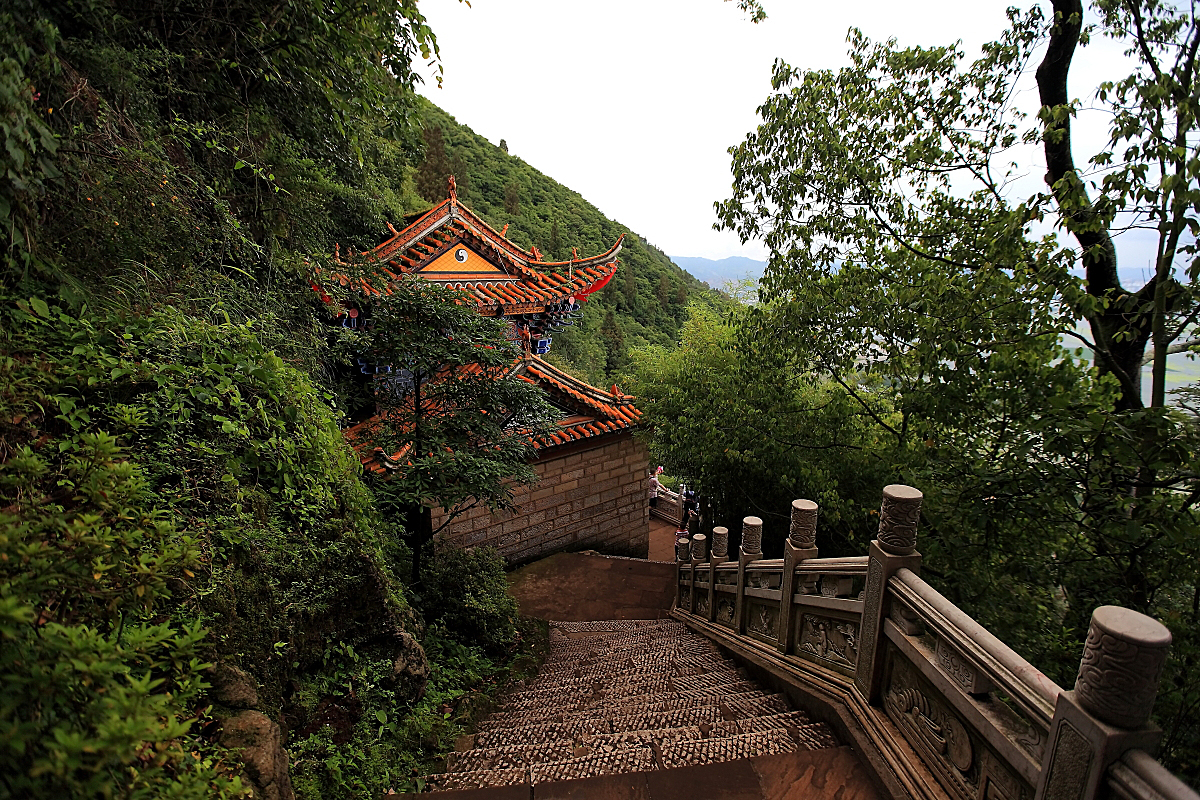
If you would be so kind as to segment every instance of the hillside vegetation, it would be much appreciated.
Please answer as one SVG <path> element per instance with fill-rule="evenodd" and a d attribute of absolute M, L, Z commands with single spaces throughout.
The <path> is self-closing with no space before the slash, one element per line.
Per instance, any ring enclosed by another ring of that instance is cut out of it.
<path fill-rule="evenodd" d="M 359 388 L 310 281 L 313 267 L 328 264 L 336 242 L 368 242 L 405 215 L 429 206 L 416 190 L 424 144 L 409 59 L 435 55 L 436 43 L 414 3 L 369 0 L 354 7 L 246 1 L 221 4 L 109 1 L 72 4 L 19 0 L 0 11 L 0 485 L 0 798 L 240 796 L 250 786 L 261 796 L 349 799 L 411 789 L 515 665 L 527 665 L 541 633 L 519 622 L 494 553 L 441 551 L 427 564 L 420 587 L 405 583 L 410 557 L 340 430 Z"/>

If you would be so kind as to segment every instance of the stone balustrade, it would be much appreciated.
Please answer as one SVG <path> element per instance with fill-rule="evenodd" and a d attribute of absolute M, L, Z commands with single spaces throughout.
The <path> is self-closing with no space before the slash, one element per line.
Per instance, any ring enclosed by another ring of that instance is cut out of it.
<path fill-rule="evenodd" d="M 660 486 L 657 491 L 657 504 L 650 511 L 651 515 L 667 522 L 678 525 L 681 519 L 683 506 L 682 499 L 678 493 Z"/>
<path fill-rule="evenodd" d="M 1088 800 L 1108 795 L 1126 800 L 1200 800 L 1199 796 L 1154 760 L 1161 731 L 1148 721 L 1171 633 L 1159 622 L 1125 608 L 1096 608 L 1074 688 L 1063 690 L 921 579 L 917 540 L 922 494 L 912 487 L 896 485 L 884 489 L 878 535 L 866 557 L 819 558 L 816 543 L 818 506 L 808 500 L 795 500 L 782 559 L 762 558 L 760 518 L 744 519 L 741 546 L 734 561 L 728 555 L 728 531 L 721 527 L 680 539 L 677 548 L 677 602 L 674 616 L 801 693 L 823 702 L 837 696 L 851 735 L 864 751 L 875 751 L 881 782 L 897 795 L 960 800 Z"/>

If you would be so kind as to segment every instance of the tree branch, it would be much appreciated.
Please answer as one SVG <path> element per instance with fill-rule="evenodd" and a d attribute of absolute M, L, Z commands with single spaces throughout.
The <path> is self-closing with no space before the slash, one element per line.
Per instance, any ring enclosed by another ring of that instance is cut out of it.
<path fill-rule="evenodd" d="M 1195 346 L 1200 345 L 1200 337 L 1182 342 L 1177 342 L 1171 345 L 1166 348 L 1166 355 L 1176 354 L 1186 352 Z M 1149 355 L 1144 357 L 1141 363 L 1144 366 L 1153 362 L 1156 355 L 1153 352 Z"/>

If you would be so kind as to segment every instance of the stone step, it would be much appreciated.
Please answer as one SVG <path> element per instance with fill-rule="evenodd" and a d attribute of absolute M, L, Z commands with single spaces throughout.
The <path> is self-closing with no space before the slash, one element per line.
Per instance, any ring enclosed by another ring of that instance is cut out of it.
<path fill-rule="evenodd" d="M 594 643 L 589 646 L 553 648 L 548 652 L 546 661 L 543 666 L 553 672 L 561 668 L 574 666 L 581 663 L 622 661 L 628 658 L 669 657 L 673 654 L 718 655 L 719 651 L 711 643 L 694 641 L 681 638 L 668 641 L 636 638 L 617 642 L 603 643 Z"/>
<path fill-rule="evenodd" d="M 531 784 L 536 784 L 554 781 L 570 780 L 610 774 L 651 771 L 657 768 L 654 751 L 649 747 L 632 747 L 601 751 L 594 751 L 589 754 L 559 762 L 549 762 L 529 766 Z"/>
<path fill-rule="evenodd" d="M 529 766 L 512 769 L 487 770 L 453 773 L 445 773 L 426 776 L 425 781 L 427 789 L 435 792 L 468 790 L 528 784 L 530 780 Z"/>
<path fill-rule="evenodd" d="M 722 657 L 718 653 L 689 651 L 681 649 L 657 649 L 646 652 L 642 650 L 632 650 L 624 656 L 572 660 L 566 659 L 556 663 L 547 661 L 538 676 L 538 680 L 549 680 L 561 677 L 577 677 L 607 671 L 617 667 L 628 670 L 645 671 L 670 671 L 680 675 L 692 671 L 704 671 L 721 667 L 736 668 L 736 662 Z"/>
<path fill-rule="evenodd" d="M 655 673 L 644 675 L 619 675 L 606 681 L 594 679 L 574 679 L 568 683 L 521 690 L 510 695 L 503 701 L 502 708 L 511 711 L 541 708 L 556 708 L 560 702 L 571 706 L 577 706 L 584 703 L 586 698 L 618 697 L 657 693 L 662 694 L 678 691 L 710 689 L 744 683 L 749 679 L 745 671 L 722 669 L 708 673 L 678 676 Z"/>
<path fill-rule="evenodd" d="M 759 756 L 746 759 L 695 766 L 596 777 L 544 784 L 536 794 L 528 784 L 454 792 L 437 792 L 420 796 L 434 800 L 523 800 L 540 795 L 557 798 L 639 798 L 643 800 L 678 800 L 682 798 L 734 797 L 747 800 L 877 800 L 881 797 L 868 772 L 851 748 L 842 746 L 828 749 Z"/>
<path fill-rule="evenodd" d="M 661 711 L 690 705 L 714 705 L 733 697 L 744 699 L 768 696 L 751 680 L 711 689 L 682 690 L 666 695 L 659 693 L 650 693 L 620 696 L 600 696 L 590 695 L 559 701 L 552 709 L 540 704 L 495 712 L 479 724 L 478 731 L 513 725 L 527 725 L 534 721 L 555 721 L 560 715 L 565 719 L 567 715 L 584 717 L 613 712 L 623 708 L 628 714 L 643 711 Z"/>
<path fill-rule="evenodd" d="M 539 763 L 556 762 L 587 755 L 591 752 L 608 751 L 625 747 L 654 747 L 677 741 L 690 741 L 774 730 L 786 730 L 802 750 L 836 746 L 836 742 L 827 726 L 822 723 L 812 723 L 804 712 L 793 711 L 774 715 L 655 730 L 642 730 L 584 736 L 577 742 L 522 744 L 499 747 L 480 748 L 451 754 L 447 758 L 446 772 L 456 772 L 489 769 L 512 769 Z"/>
<path fill-rule="evenodd" d="M 616 659 L 572 664 L 545 674 L 518 687 L 514 687 L 515 692 L 539 690 L 570 686 L 589 681 L 612 681 L 630 677 L 653 675 L 686 675 L 736 671 L 738 667 L 736 662 L 711 655 L 696 655 L 684 654 L 666 657 L 658 660 L 646 659 Z"/>
<path fill-rule="evenodd" d="M 552 651 L 573 650 L 586 650 L 600 648 L 610 648 L 636 641 L 672 642 L 687 641 L 696 641 L 686 629 L 674 628 L 653 629 L 609 632 L 573 633 L 562 634 L 551 631 L 549 642 Z"/>
<path fill-rule="evenodd" d="M 427 778 L 430 789 L 482 792 L 522 792 L 536 797 L 539 785 L 570 786 L 572 781 L 621 780 L 626 775 L 653 774 L 672 768 L 701 769 L 778 754 L 819 751 L 838 747 L 831 730 L 824 723 L 813 723 L 805 713 L 790 710 L 783 694 L 767 694 L 709 640 L 697 635 L 675 621 L 551 623 L 551 651 L 539 674 L 506 694 L 497 711 L 479 724 L 471 749 L 448 756 L 445 773 Z"/>
<path fill-rule="evenodd" d="M 607 720 L 589 720 L 585 719 L 543 723 L 518 727 L 511 727 L 478 732 L 475 737 L 475 747 L 497 747 L 518 744 L 564 742 L 573 742 L 583 736 L 612 732 Z"/>
<path fill-rule="evenodd" d="M 674 742 L 663 745 L 660 749 L 661 767 L 667 769 L 729 761 L 757 756 L 792 752 L 800 748 L 787 730 L 776 730 L 747 733 L 715 739 Z"/>
<path fill-rule="evenodd" d="M 678 626 L 644 626 L 636 629 L 618 630 L 569 631 L 550 628 L 550 643 L 552 647 L 586 645 L 592 643 L 637 638 L 663 640 L 688 638 L 688 629 Z"/>
<path fill-rule="evenodd" d="M 456 762 L 456 770 L 426 777 L 427 784 L 436 790 L 469 789 L 529 783 L 534 785 L 552 781 L 573 780 L 601 775 L 667 769 L 818 748 L 808 747 L 801 743 L 788 728 L 779 727 L 749 732 L 734 732 L 729 735 L 692 738 L 689 731 L 662 731 L 651 737 L 619 739 L 599 737 L 586 744 L 538 752 L 536 747 L 526 746 L 499 751 L 493 756 L 481 758 L 465 757 Z M 568 755 L 560 760 L 543 759 L 543 754 Z"/>
<path fill-rule="evenodd" d="M 556 691 L 566 693 L 577 691 L 582 687 L 589 690 L 598 685 L 602 688 L 612 687 L 635 683 L 639 680 L 654 677 L 681 679 L 704 675 L 733 677 L 742 674 L 735 665 L 724 665 L 715 660 L 707 665 L 686 665 L 684 670 L 678 672 L 667 665 L 660 669 L 630 669 L 620 663 L 604 665 L 590 670 L 579 670 L 572 672 L 564 672 L 550 678 L 532 681 L 512 696 L 517 699 L 524 693 Z"/>
<path fill-rule="evenodd" d="M 720 703 L 700 706 L 689 705 L 677 709 L 636 714 L 616 714 L 598 717 L 576 717 L 564 715 L 563 719 L 516 727 L 504 727 L 480 731 L 475 738 L 475 747 L 498 747 L 506 745 L 576 741 L 585 736 L 627 731 L 660 729 L 746 718 L 752 716 L 767 716 L 788 712 L 783 695 L 770 695 L 759 699 L 728 699 Z"/>
<path fill-rule="evenodd" d="M 580 745 L 592 747 L 620 746 L 625 743 L 630 743 L 660 747 L 670 742 L 693 741 L 775 730 L 784 730 L 790 734 L 800 749 L 811 750 L 837 745 L 832 732 L 825 723 L 812 723 L 803 712 L 787 712 L 787 713 L 748 719 L 732 720 L 666 729 L 630 731 L 585 737 L 580 740 Z"/>
<path fill-rule="evenodd" d="M 668 710 L 637 713 L 611 717 L 607 720 L 613 732 L 674 728 L 693 725 L 710 724 L 726 721 L 786 713 L 789 709 L 782 695 L 773 695 L 758 700 L 726 701 L 716 705 L 698 706 L 687 706 Z"/>
<path fill-rule="evenodd" d="M 573 633 L 577 632 L 650 630 L 661 629 L 686 630 L 686 626 L 674 620 L 665 618 L 654 620 L 614 620 L 592 621 L 553 621 L 548 624 L 552 633 Z"/>

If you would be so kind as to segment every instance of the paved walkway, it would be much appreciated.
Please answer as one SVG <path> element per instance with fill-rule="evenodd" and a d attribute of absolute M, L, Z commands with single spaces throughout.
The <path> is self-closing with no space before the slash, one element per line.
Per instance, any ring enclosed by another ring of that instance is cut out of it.
<path fill-rule="evenodd" d="M 649 550 L 648 559 L 656 561 L 665 561 L 674 562 L 675 558 L 674 548 L 676 527 L 674 524 L 665 522 L 652 516 L 649 523 L 650 527 L 649 536 Z"/>
<path fill-rule="evenodd" d="M 534 786 L 513 786 L 440 793 L 423 796 L 462 800 L 657 800 L 879 800 L 882 796 L 871 782 L 860 761 L 849 747 L 835 749 L 753 757 L 749 759 L 662 771 L 606 775 L 572 781 L 545 783 Z"/>
<path fill-rule="evenodd" d="M 882 796 L 872 782 L 860 758 L 845 746 L 789 753 L 764 754 L 725 762 L 656 770 L 638 770 L 579 779 L 434 793 L 449 800 L 564 800 L 574 798 L 593 800 L 728 800 L 881 800 Z M 608 557 L 592 553 L 561 553 L 526 566 L 509 574 L 510 590 L 524 614 L 570 624 L 594 620 L 644 620 L 668 618 L 674 594 L 674 525 L 651 519 L 649 560 Z M 628 682 L 643 674 L 645 668 L 626 668 L 622 659 L 601 659 L 621 666 Z M 706 673 L 692 679 L 710 679 Z"/>
<path fill-rule="evenodd" d="M 548 620 L 565 621 L 660 619 L 668 616 L 674 599 L 675 566 L 673 560 L 666 563 L 646 560 L 603 556 L 591 553 L 558 553 L 509 573 L 510 592 L 517 600 L 522 614 Z"/>

